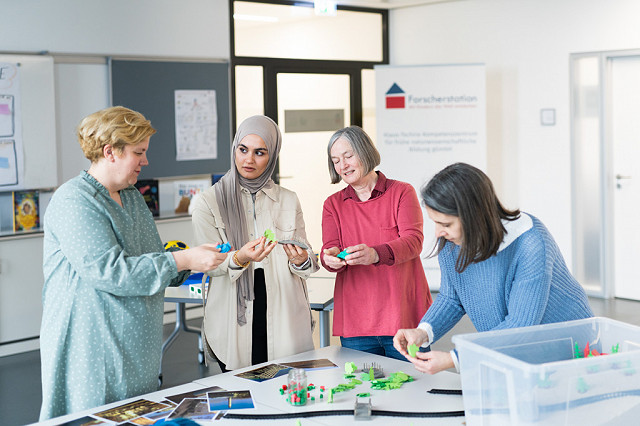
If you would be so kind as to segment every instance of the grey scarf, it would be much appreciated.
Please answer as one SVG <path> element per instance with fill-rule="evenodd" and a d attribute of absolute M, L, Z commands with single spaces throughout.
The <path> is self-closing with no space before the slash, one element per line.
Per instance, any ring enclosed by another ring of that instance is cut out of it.
<path fill-rule="evenodd" d="M 250 117 L 243 121 L 239 127 L 234 138 L 231 149 L 231 168 L 215 185 L 215 192 L 223 221 L 226 227 L 226 234 L 233 247 L 238 250 L 249 241 L 248 230 L 241 193 L 241 187 L 246 188 L 253 196 L 271 181 L 271 176 L 274 172 L 282 141 L 281 133 L 276 123 L 268 117 L 259 115 Z M 267 167 L 262 175 L 252 180 L 241 177 L 235 165 L 235 160 L 237 147 L 244 137 L 253 133 L 262 138 L 268 150 L 269 158 Z M 247 271 L 241 275 L 237 281 L 237 323 L 242 326 L 246 324 L 246 301 L 254 301 L 254 276 L 253 265 L 250 265 Z"/>

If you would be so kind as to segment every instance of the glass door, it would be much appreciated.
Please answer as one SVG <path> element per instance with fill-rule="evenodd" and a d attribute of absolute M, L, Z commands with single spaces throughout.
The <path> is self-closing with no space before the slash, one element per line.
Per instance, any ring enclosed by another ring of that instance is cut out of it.
<path fill-rule="evenodd" d="M 344 184 L 331 184 L 328 169 L 327 145 L 330 137 L 335 131 L 351 124 L 350 87 L 350 75 L 343 74 L 277 73 L 277 118 L 284 137 L 279 160 L 279 175 L 280 185 L 297 193 L 304 215 L 308 239 L 315 251 L 319 252 L 322 246 L 322 237 L 321 224 L 323 203 L 328 196 L 342 189 Z"/>

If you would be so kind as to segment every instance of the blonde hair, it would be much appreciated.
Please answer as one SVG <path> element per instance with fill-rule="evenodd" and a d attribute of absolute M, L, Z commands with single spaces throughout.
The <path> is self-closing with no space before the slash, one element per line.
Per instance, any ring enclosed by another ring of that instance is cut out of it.
<path fill-rule="evenodd" d="M 114 106 L 91 114 L 83 119 L 77 129 L 77 137 L 85 157 L 93 163 L 103 158 L 103 147 L 110 144 L 116 154 L 121 155 L 126 145 L 136 145 L 157 132 L 142 114 L 122 106 Z"/>

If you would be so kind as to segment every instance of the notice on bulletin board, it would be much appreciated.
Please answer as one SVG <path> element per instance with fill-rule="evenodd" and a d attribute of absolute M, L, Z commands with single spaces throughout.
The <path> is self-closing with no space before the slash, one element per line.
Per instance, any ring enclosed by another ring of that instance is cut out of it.
<path fill-rule="evenodd" d="M 18 64 L 10 63 L 0 63 L 0 186 L 16 185 L 23 180 L 23 156 L 21 116 L 20 101 L 19 74 L 19 68 Z"/>
<path fill-rule="evenodd" d="M 217 159 L 217 117 L 216 94 L 215 90 L 175 90 L 175 99 L 176 161 L 211 159 Z"/>
<path fill-rule="evenodd" d="M 486 129 L 486 87 L 485 66 L 481 64 L 460 64 L 452 65 L 396 66 L 375 66 L 376 95 L 377 147 L 381 155 L 381 170 L 390 178 L 407 182 L 413 185 L 419 195 L 421 186 L 447 165 L 457 162 L 466 162 L 485 171 L 487 162 Z M 435 243 L 434 226 L 424 210 L 424 249 L 421 256 L 430 289 L 439 289 L 440 273 L 437 258 L 428 257 Z"/>

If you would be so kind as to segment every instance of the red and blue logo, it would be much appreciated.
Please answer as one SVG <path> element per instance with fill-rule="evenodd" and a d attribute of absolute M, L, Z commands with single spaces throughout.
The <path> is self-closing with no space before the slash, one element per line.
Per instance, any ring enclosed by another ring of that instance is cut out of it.
<path fill-rule="evenodd" d="M 385 93 L 386 105 L 386 109 L 401 109 L 405 108 L 406 95 L 404 91 L 395 83 L 394 83 L 389 90 Z"/>

